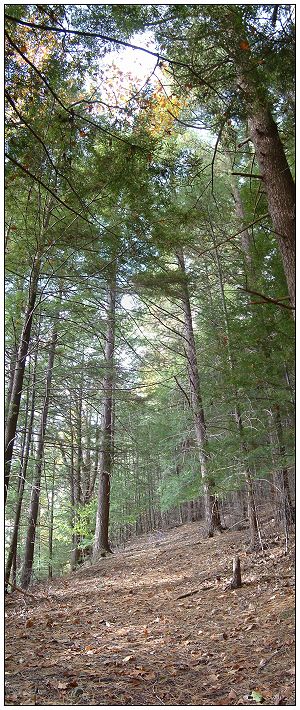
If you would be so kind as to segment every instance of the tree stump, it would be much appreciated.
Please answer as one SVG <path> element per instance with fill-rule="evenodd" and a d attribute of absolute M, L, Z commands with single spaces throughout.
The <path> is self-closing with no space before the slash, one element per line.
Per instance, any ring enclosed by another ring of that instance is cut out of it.
<path fill-rule="evenodd" d="M 233 560 L 233 576 L 230 585 L 230 589 L 234 589 L 238 588 L 242 586 L 241 575 L 240 560 L 238 556 L 236 556 Z"/>

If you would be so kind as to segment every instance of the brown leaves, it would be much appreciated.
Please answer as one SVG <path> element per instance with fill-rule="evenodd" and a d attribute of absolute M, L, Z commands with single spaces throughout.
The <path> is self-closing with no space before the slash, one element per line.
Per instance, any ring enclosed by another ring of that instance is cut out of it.
<path fill-rule="evenodd" d="M 248 533 L 229 532 L 217 539 L 203 542 L 199 556 L 199 526 L 187 525 L 167 533 L 164 543 L 166 554 L 157 555 L 150 540 L 141 551 L 141 541 L 134 543 L 123 553 L 118 553 L 109 562 L 109 575 L 103 588 L 99 592 L 99 571 L 88 577 L 84 574 L 56 581 L 55 595 L 48 594 L 45 608 L 45 594 L 36 599 L 34 611 L 14 600 L 7 608 L 7 658 L 8 702 L 12 704 L 34 704 L 35 688 L 37 705 L 80 704 L 83 697 L 86 705 L 189 705 L 261 705 L 248 697 L 255 688 L 268 704 L 285 704 L 292 697 L 294 681 L 293 638 L 289 626 L 293 620 L 294 599 L 290 588 L 283 588 L 282 579 L 290 573 L 285 556 L 278 556 L 275 581 L 272 559 L 265 554 L 265 568 L 262 575 L 259 555 L 248 556 L 244 553 L 245 584 L 238 594 L 228 596 L 216 580 L 216 571 L 223 577 L 232 560 L 232 547 L 241 552 Z M 199 593 L 180 602 L 173 601 L 179 596 L 198 587 Z M 204 580 L 209 580 L 209 588 L 203 591 Z M 224 559 L 224 569 L 220 567 L 220 558 Z"/>
<path fill-rule="evenodd" d="M 25 623 L 25 628 L 30 628 L 34 625 L 34 621 L 31 619 L 27 619 Z"/>
<path fill-rule="evenodd" d="M 122 659 L 122 663 L 124 664 L 129 662 L 130 661 L 135 660 L 135 657 L 133 655 L 130 655 L 126 656 L 126 657 Z"/>
<path fill-rule="evenodd" d="M 135 668 L 129 669 L 117 669 L 116 672 L 118 675 L 125 676 L 131 679 L 144 680 L 148 681 L 156 679 L 156 673 L 152 669 L 148 669 L 142 666 L 136 666 Z"/>
<path fill-rule="evenodd" d="M 239 45 L 240 49 L 244 51 L 250 51 L 250 46 L 247 40 L 242 40 Z"/>

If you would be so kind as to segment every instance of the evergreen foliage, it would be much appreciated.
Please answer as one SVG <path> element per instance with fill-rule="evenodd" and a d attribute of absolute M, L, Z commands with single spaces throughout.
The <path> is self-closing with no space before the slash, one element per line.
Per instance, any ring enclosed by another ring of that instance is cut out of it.
<path fill-rule="evenodd" d="M 37 466 L 41 465 L 33 579 L 60 574 L 79 563 L 93 546 L 105 447 L 110 459 L 110 540 L 118 546 L 131 534 L 170 524 L 182 519 L 192 502 L 199 518 L 205 488 L 193 415 L 183 294 L 188 292 L 208 446 L 207 477 L 214 495 L 223 503 L 234 493 L 244 495 L 249 476 L 280 509 L 277 493 L 288 497 L 293 483 L 294 327 L 289 274 L 270 208 L 270 197 L 257 160 L 257 149 L 248 136 L 249 97 L 239 83 L 243 73 L 257 83 L 252 107 L 271 109 L 290 170 L 293 174 L 294 28 L 293 6 L 249 5 L 9 5 L 6 9 L 7 76 L 6 81 L 6 359 L 8 423 L 16 408 L 12 392 L 34 278 L 36 287 L 19 407 L 9 475 L 6 545 L 8 553 L 15 524 L 18 529 L 15 569 L 18 581 L 24 561 L 27 525 Z M 153 55 L 153 68 L 144 82 L 110 62 L 110 53 L 117 49 L 120 57 L 127 44 L 140 47 L 135 56 Z M 46 384 L 53 328 L 57 334 L 43 446 L 39 448 L 39 430 L 47 389 Z M 102 419 L 109 395 L 112 406 L 109 446 Z M 115 331 L 112 353 L 107 355 L 109 326 Z M 108 303 L 113 281 L 116 295 L 114 315 Z M 184 250 L 185 273 L 178 266 L 177 251 Z"/>

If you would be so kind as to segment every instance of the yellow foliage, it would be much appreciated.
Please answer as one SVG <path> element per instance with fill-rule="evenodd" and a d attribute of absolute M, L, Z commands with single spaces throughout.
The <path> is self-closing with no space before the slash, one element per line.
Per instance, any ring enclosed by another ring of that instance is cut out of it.
<path fill-rule="evenodd" d="M 185 104 L 185 100 L 178 97 L 172 94 L 169 96 L 165 93 L 163 89 L 159 87 L 156 89 L 151 98 L 147 103 L 146 115 L 147 119 L 148 131 L 153 137 L 161 137 L 164 135 L 171 135 L 173 129 L 177 119 Z"/>

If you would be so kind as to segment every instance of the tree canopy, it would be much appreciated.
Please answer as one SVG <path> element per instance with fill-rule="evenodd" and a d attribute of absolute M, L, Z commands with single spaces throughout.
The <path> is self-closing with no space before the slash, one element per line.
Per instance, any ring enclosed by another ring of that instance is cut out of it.
<path fill-rule="evenodd" d="M 272 504 L 285 531 L 294 518 L 293 463 L 295 244 L 294 154 L 294 8 L 290 5 L 43 5 L 16 4 L 5 8 L 6 82 L 6 203 L 5 226 L 6 264 L 6 448 L 5 467 L 7 526 L 6 583 L 29 585 L 31 578 L 57 575 L 80 563 L 88 552 L 105 555 L 133 533 L 204 517 L 208 536 L 232 523 L 235 505 L 249 522 L 253 547 L 259 542 L 260 500 Z"/>

